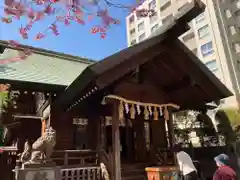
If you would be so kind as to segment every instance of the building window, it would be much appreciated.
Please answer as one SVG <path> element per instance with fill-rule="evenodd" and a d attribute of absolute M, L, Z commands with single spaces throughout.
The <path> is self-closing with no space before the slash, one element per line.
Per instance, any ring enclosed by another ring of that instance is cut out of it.
<path fill-rule="evenodd" d="M 202 13 L 195 18 L 196 24 L 200 23 L 205 20 L 205 15 L 206 14 Z"/>
<path fill-rule="evenodd" d="M 189 3 L 187 3 L 183 4 L 179 9 L 178 7 L 178 10 L 180 13 L 186 11 L 184 10 L 188 9 Z"/>
<path fill-rule="evenodd" d="M 139 42 L 143 41 L 145 38 L 145 33 L 144 33 L 140 35 L 139 38 Z"/>
<path fill-rule="evenodd" d="M 140 20 L 142 18 L 141 13 L 142 15 L 141 11 L 136 11 L 137 20 Z"/>
<path fill-rule="evenodd" d="M 129 19 L 129 23 L 132 24 L 134 21 L 134 15 L 132 15 Z"/>
<path fill-rule="evenodd" d="M 170 8 L 171 2 L 170 0 L 161 0 L 160 3 L 160 11 L 163 11 L 166 10 L 169 6 Z"/>
<path fill-rule="evenodd" d="M 236 1 L 236 5 L 239 10 L 240 8 L 240 1 L 238 1 L 240 0 Z"/>
<path fill-rule="evenodd" d="M 135 28 L 130 30 L 130 35 L 133 36 L 135 35 Z"/>
<path fill-rule="evenodd" d="M 229 31 L 231 35 L 232 35 L 236 34 L 236 30 L 235 26 L 229 26 Z"/>
<path fill-rule="evenodd" d="M 204 64 L 208 67 L 208 69 L 214 73 L 218 70 L 218 68 L 216 60 L 212 60 Z"/>
<path fill-rule="evenodd" d="M 155 25 L 151 28 L 151 32 L 153 32 L 157 30 L 158 26 L 158 24 Z"/>
<path fill-rule="evenodd" d="M 138 24 L 138 31 L 143 31 L 144 29 L 144 22 L 140 22 L 142 23 Z"/>
<path fill-rule="evenodd" d="M 151 24 L 157 21 L 158 18 L 157 13 L 154 13 L 154 15 L 150 16 L 150 24 Z"/>
<path fill-rule="evenodd" d="M 194 33 L 192 32 L 188 33 L 187 31 L 187 34 L 182 38 L 184 42 L 186 42 L 194 38 Z"/>
<path fill-rule="evenodd" d="M 173 15 L 171 15 L 173 14 L 169 15 L 163 19 L 162 18 L 162 22 L 163 26 L 165 24 L 167 24 L 173 21 Z"/>
<path fill-rule="evenodd" d="M 214 52 L 212 42 L 209 42 L 201 46 L 201 52 L 203 56 L 204 57 L 213 53 Z"/>
<path fill-rule="evenodd" d="M 130 44 L 131 46 L 136 44 L 136 39 L 132 40 Z"/>
<path fill-rule="evenodd" d="M 238 17 L 240 17 L 240 10 L 239 10 L 235 12 L 235 16 Z"/>
<path fill-rule="evenodd" d="M 238 53 L 240 53 L 240 42 L 235 42 L 234 44 L 233 42 L 233 47 L 235 52 Z"/>
<path fill-rule="evenodd" d="M 229 18 L 232 16 L 231 11 L 228 9 L 226 9 L 225 12 L 226 17 Z"/>
<path fill-rule="evenodd" d="M 138 14 L 135 16 L 137 16 L 137 20 L 140 20 L 142 18 L 140 14 L 136 13 Z"/>
<path fill-rule="evenodd" d="M 149 3 L 149 9 L 151 10 L 156 8 L 156 2 L 157 1 L 153 0 Z"/>
<path fill-rule="evenodd" d="M 201 39 L 209 35 L 209 29 L 208 25 L 206 25 L 204 26 L 199 29 L 198 28 L 198 33 L 199 39 Z"/>

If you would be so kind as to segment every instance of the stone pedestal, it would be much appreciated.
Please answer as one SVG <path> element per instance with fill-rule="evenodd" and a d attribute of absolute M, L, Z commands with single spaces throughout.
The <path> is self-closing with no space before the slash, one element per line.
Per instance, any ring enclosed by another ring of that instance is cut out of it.
<path fill-rule="evenodd" d="M 15 176 L 15 180 L 60 180 L 60 168 L 54 165 L 48 164 L 29 164 L 27 165 L 23 165 L 23 167 L 19 168 L 17 165 L 15 169 L 14 168 Z"/>

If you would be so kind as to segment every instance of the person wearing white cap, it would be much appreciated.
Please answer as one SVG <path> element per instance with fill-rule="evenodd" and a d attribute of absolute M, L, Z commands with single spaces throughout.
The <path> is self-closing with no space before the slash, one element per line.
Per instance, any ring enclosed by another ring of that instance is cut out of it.
<path fill-rule="evenodd" d="M 229 157 L 225 154 L 221 154 L 217 156 L 214 159 L 218 168 L 215 173 L 213 177 L 213 180 L 237 180 L 236 172 L 229 166 Z"/>

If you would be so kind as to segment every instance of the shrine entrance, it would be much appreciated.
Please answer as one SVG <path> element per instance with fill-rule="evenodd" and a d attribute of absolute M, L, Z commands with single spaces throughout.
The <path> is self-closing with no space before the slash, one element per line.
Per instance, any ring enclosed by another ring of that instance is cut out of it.
<path fill-rule="evenodd" d="M 119 129 L 120 135 L 120 145 L 121 161 L 127 163 L 134 162 L 135 158 L 134 156 L 135 152 L 134 139 L 134 131 L 132 127 L 121 126 Z M 106 141 L 107 151 L 110 152 L 111 152 L 112 148 L 112 126 L 108 125 L 110 126 L 106 126 Z"/>
<path fill-rule="evenodd" d="M 157 156 L 161 154 L 171 147 L 170 141 L 172 142 L 171 136 L 172 135 L 168 136 L 169 132 L 167 130 L 169 114 L 168 116 L 168 107 L 179 108 L 175 105 L 169 104 L 164 105 L 152 104 L 145 103 L 128 100 L 114 95 L 106 97 L 121 101 L 118 108 L 119 114 L 119 147 L 121 163 L 123 164 L 134 163 L 138 163 L 155 164 L 160 160 Z M 107 152 L 112 152 L 114 143 L 112 141 L 113 126 L 112 125 L 113 121 L 112 117 L 108 116 L 109 117 L 105 117 L 105 141 Z M 163 162 L 168 158 L 161 155 L 162 157 L 161 161 Z M 128 105 L 131 107 L 135 107 L 134 109 L 126 107 Z"/>
<path fill-rule="evenodd" d="M 122 125 L 119 127 L 120 137 L 120 147 L 121 161 L 122 163 L 145 162 L 149 161 L 150 145 L 150 129 L 149 122 L 146 122 L 138 123 L 139 121 L 128 119 L 126 123 L 127 124 Z M 106 142 L 108 148 L 108 150 L 112 149 L 112 126 L 110 126 L 112 125 L 106 126 L 106 137 L 107 135 Z M 147 126 L 144 124 L 148 124 Z"/>

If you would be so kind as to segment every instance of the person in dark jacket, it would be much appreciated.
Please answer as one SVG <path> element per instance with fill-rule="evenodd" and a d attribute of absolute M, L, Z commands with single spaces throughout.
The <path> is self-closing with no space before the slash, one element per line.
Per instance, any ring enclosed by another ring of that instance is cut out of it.
<path fill-rule="evenodd" d="M 229 166 L 229 157 L 225 154 L 221 154 L 217 156 L 214 159 L 218 168 L 215 173 L 213 177 L 213 180 L 237 180 L 236 172 Z"/>

